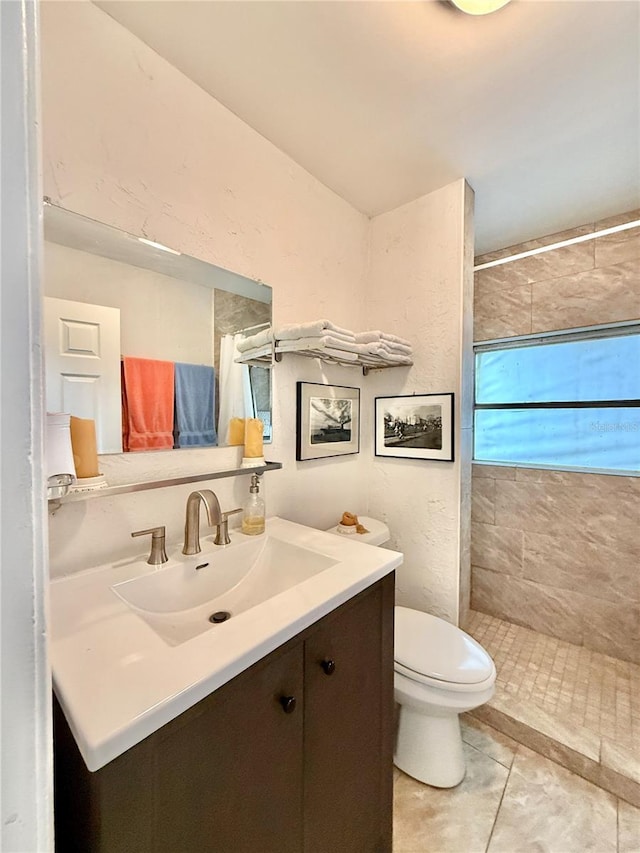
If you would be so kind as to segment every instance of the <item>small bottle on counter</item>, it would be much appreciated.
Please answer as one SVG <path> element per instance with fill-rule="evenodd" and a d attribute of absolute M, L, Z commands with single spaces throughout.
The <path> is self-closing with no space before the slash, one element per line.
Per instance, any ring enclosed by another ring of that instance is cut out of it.
<path fill-rule="evenodd" d="M 253 474 L 251 478 L 251 482 L 249 498 L 243 508 L 242 533 L 249 535 L 255 535 L 262 534 L 265 529 L 265 505 L 264 501 L 259 494 L 259 478 L 257 474 Z"/>

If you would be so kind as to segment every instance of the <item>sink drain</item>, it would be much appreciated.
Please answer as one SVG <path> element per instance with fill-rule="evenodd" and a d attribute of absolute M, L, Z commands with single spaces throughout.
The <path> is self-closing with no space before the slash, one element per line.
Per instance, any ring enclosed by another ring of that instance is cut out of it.
<path fill-rule="evenodd" d="M 231 613 L 228 611 L 218 611 L 210 615 L 209 621 L 215 624 L 218 624 L 227 621 L 231 617 Z"/>

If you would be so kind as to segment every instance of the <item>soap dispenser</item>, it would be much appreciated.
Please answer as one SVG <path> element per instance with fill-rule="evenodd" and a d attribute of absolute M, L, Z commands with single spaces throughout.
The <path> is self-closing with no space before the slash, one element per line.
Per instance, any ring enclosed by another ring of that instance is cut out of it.
<path fill-rule="evenodd" d="M 249 535 L 255 535 L 262 534 L 265 529 L 265 505 L 264 501 L 259 494 L 259 475 L 253 474 L 251 478 L 250 494 L 248 499 L 244 506 L 242 525 L 242 533 Z"/>

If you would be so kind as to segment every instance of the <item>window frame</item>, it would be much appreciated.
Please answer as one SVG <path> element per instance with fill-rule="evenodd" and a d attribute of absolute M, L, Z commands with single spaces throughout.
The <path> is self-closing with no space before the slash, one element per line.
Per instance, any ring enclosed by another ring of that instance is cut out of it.
<path fill-rule="evenodd" d="M 473 445 L 473 464 L 565 471 L 584 472 L 640 477 L 640 470 L 609 469 L 600 467 L 585 467 L 544 463 L 480 459 L 476 459 L 476 440 L 475 415 L 477 411 L 490 410 L 496 411 L 507 410 L 605 408 L 640 408 L 640 399 L 623 399 L 576 401 L 552 401 L 509 403 L 478 403 L 476 397 L 477 388 L 476 375 L 477 355 L 486 352 L 552 344 L 619 337 L 640 334 L 640 321 L 634 320 L 568 330 L 560 330 L 474 342 L 473 347 L 473 410 L 474 414 Z"/>

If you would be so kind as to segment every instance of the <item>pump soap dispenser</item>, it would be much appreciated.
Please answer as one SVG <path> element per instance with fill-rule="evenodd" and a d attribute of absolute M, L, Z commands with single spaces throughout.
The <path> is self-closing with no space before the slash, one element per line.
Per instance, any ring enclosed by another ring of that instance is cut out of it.
<path fill-rule="evenodd" d="M 242 533 L 249 535 L 255 535 L 262 534 L 265 529 L 265 505 L 264 501 L 259 494 L 259 475 L 253 474 L 251 478 L 251 482 L 249 498 L 244 506 L 244 510 L 242 522 Z"/>

